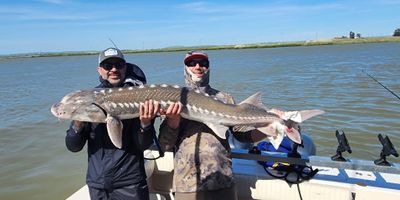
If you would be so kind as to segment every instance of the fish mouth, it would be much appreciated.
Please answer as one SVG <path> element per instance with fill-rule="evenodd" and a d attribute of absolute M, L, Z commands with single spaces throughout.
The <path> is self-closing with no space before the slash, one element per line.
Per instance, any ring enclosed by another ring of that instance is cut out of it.
<path fill-rule="evenodd" d="M 52 105 L 50 110 L 53 115 L 58 118 L 63 114 L 59 112 L 59 108 L 61 104 L 59 103 L 54 104 Z"/>

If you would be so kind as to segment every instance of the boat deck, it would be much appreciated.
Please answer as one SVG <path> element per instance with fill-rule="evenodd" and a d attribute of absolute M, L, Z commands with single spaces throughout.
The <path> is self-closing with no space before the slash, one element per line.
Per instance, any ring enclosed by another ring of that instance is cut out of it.
<path fill-rule="evenodd" d="M 392 200 L 396 200 L 400 199 L 400 174 L 357 170 L 353 169 L 343 169 L 313 166 L 313 168 L 318 168 L 319 172 L 311 180 L 303 182 L 297 185 L 290 185 L 283 180 L 274 178 L 267 174 L 262 166 L 253 160 L 239 159 L 233 158 L 233 168 L 237 185 L 239 199 L 243 200 L 252 199 L 265 199 L 278 200 L 282 199 L 289 200 L 296 200 L 300 199 L 300 194 L 303 199 L 343 200 L 374 200 L 379 199 Z M 173 156 L 172 152 L 165 152 L 165 156 L 155 161 L 147 161 L 146 167 L 151 175 L 148 179 L 148 182 L 151 194 L 151 199 L 163 199 L 170 200 L 174 199 L 172 194 Z M 85 186 L 68 198 L 68 200 L 89 199 L 88 188 Z M 158 154 L 158 151 L 151 151 L 155 158 Z"/>

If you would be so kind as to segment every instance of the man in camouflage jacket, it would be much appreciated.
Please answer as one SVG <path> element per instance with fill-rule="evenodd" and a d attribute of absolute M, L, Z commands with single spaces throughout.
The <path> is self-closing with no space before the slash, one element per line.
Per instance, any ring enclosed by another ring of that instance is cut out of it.
<path fill-rule="evenodd" d="M 233 179 L 232 162 L 230 155 L 230 149 L 228 139 L 220 139 L 214 132 L 203 123 L 186 119 L 180 117 L 181 105 L 179 102 L 171 105 L 165 110 L 160 110 L 161 114 L 166 116 L 160 127 L 160 132 L 159 139 L 162 146 L 165 150 L 175 150 L 174 164 L 173 189 L 175 193 L 175 199 L 205 199 L 209 200 L 216 199 L 237 199 L 235 184 Z M 196 89 L 215 97 L 224 102 L 233 104 L 234 100 L 230 95 L 212 88 L 209 84 L 209 75 L 210 73 L 208 55 L 202 51 L 191 51 L 186 54 L 184 61 L 185 65 L 184 72 L 186 85 L 192 89 Z M 230 131 L 226 133 L 228 138 L 230 132 L 241 142 L 251 142 L 258 141 L 266 136 L 256 130 L 254 130 L 249 133 L 237 133 Z"/>

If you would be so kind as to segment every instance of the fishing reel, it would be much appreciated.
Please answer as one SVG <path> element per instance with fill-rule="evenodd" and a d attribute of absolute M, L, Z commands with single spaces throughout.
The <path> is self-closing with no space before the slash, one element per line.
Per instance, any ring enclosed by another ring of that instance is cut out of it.
<path fill-rule="evenodd" d="M 378 138 L 381 143 L 383 147 L 380 154 L 380 158 L 374 161 L 374 162 L 376 165 L 387 166 L 391 166 L 391 165 L 386 159 L 386 157 L 392 155 L 396 157 L 399 157 L 399 155 L 395 149 L 393 145 L 388 136 L 384 137 L 380 134 L 379 133 Z"/>
<path fill-rule="evenodd" d="M 342 155 L 342 153 L 346 151 L 351 154 L 352 152 L 352 151 L 349 144 L 344 132 L 344 131 L 339 132 L 337 129 L 335 134 L 339 144 L 336 151 L 336 155 L 335 155 L 330 158 L 334 161 L 337 161 L 346 162 L 346 160 Z"/>

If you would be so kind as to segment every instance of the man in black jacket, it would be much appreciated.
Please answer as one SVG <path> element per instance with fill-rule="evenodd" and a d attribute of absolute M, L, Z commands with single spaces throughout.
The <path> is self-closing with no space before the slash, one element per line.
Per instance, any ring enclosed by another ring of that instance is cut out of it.
<path fill-rule="evenodd" d="M 152 143 L 152 135 L 155 134 L 154 123 L 154 119 L 159 108 L 159 105 L 150 100 L 141 105 L 140 114 L 138 118 L 123 120 L 122 148 L 120 149 L 114 146 L 108 135 L 105 123 L 93 123 L 76 121 L 72 121 L 66 135 L 66 145 L 69 150 L 73 152 L 81 151 L 87 140 L 88 146 L 88 165 L 86 181 L 88 186 L 91 199 L 134 199 L 145 200 L 149 199 L 149 193 L 147 185 L 144 164 L 143 150 L 148 148 Z M 142 71 L 135 65 L 130 64 L 126 62 L 122 53 L 119 49 L 113 48 L 108 48 L 100 53 L 99 58 L 99 65 L 97 70 L 100 75 L 100 85 L 96 88 L 107 88 L 136 86 L 145 84 L 146 80 Z"/>

